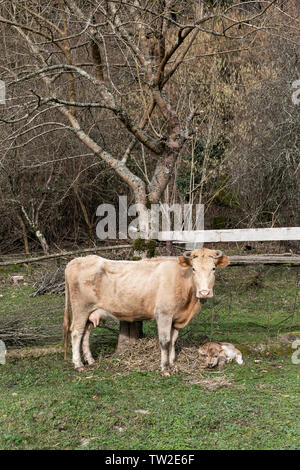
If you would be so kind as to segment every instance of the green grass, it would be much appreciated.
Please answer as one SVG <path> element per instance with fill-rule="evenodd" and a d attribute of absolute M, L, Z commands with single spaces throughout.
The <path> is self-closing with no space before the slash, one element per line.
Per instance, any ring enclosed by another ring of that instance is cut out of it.
<path fill-rule="evenodd" d="M 225 340 L 238 343 L 267 341 L 276 338 L 278 333 L 287 328 L 293 328 L 300 324 L 299 291 L 296 268 L 281 267 L 262 267 L 262 282 L 259 286 L 253 285 L 253 274 L 258 271 L 253 268 L 237 267 L 219 271 L 215 287 L 215 294 L 212 302 L 208 301 L 203 307 L 200 314 L 195 319 L 195 328 L 201 329 L 204 323 L 205 328 L 214 339 Z M 213 325 L 209 325 L 212 314 L 218 316 Z"/>
<path fill-rule="evenodd" d="M 105 358 L 96 370 L 89 370 L 79 375 L 58 355 L 31 360 L 27 359 L 2 366 L 0 378 L 0 448 L 7 449 L 184 449 L 282 449 L 299 448 L 300 431 L 299 422 L 299 366 L 293 365 L 288 358 L 275 361 L 265 360 L 257 365 L 252 358 L 248 358 L 246 366 L 230 365 L 224 373 L 233 380 L 235 386 L 209 391 L 197 385 L 187 385 L 180 374 L 165 378 L 154 372 L 146 373 L 122 373 L 116 376 L 105 369 Z M 148 410 L 150 414 L 140 414 L 136 410 Z M 218 373 L 209 371 L 204 374 L 209 377 Z"/>
<path fill-rule="evenodd" d="M 176 374 L 165 378 L 154 372 L 128 372 L 110 367 L 109 356 L 115 346 L 113 338 L 102 328 L 92 334 L 93 351 L 96 357 L 100 350 L 105 351 L 95 369 L 88 369 L 80 374 L 74 371 L 69 359 L 66 363 L 60 354 L 38 358 L 11 360 L 0 366 L 0 449 L 263 449 L 300 449 L 299 392 L 299 365 L 292 364 L 290 356 L 263 356 L 258 363 L 254 362 L 258 357 L 253 353 L 245 357 L 246 365 L 242 367 L 235 364 L 228 365 L 223 374 L 232 382 L 232 386 L 210 391 L 198 385 L 187 384 L 185 374 Z M 274 341 L 279 331 L 292 331 L 300 322 L 298 292 L 295 270 L 285 267 L 263 269 L 263 286 L 255 286 L 251 280 L 253 268 L 232 268 L 219 271 L 215 289 L 215 297 L 204 305 L 200 313 L 181 334 L 186 342 L 198 340 L 204 337 L 241 344 Z M 12 315 L 19 315 L 23 322 L 58 326 L 57 335 L 61 335 L 64 297 L 54 295 L 31 298 L 32 286 L 12 287 L 4 283 L 1 289 L 0 308 L 0 323 Z M 157 333 L 154 323 L 145 323 L 144 330 L 149 337 Z M 216 371 L 205 371 L 204 376 L 208 378 L 221 375 Z M 25 279 L 30 283 L 31 276 L 24 270 Z M 148 414 L 137 413 L 139 409 L 148 410 Z M 9 274 L 1 272 L 2 278 Z"/>

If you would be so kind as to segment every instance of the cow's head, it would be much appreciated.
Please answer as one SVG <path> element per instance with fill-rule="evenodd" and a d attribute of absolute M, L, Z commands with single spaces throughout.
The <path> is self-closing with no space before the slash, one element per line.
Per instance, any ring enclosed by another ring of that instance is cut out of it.
<path fill-rule="evenodd" d="M 196 297 L 200 299 L 212 297 L 213 295 L 213 290 L 215 279 L 215 271 L 216 267 L 223 267 L 227 266 L 229 262 L 227 256 L 223 255 L 222 251 L 203 248 L 203 249 L 185 252 L 183 256 L 179 256 L 178 260 L 181 266 L 191 269 L 193 278 L 193 281 L 196 293 Z"/>

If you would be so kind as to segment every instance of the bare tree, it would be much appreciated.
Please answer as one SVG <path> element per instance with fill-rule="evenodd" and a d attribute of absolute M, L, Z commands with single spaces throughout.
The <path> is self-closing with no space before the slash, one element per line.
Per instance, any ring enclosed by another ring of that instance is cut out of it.
<path fill-rule="evenodd" d="M 172 90 L 172 81 L 185 62 L 197 38 L 202 34 L 215 38 L 225 38 L 234 41 L 250 39 L 270 26 L 265 20 L 266 11 L 279 8 L 277 0 L 242 2 L 191 0 L 158 0 L 147 2 L 142 0 L 114 1 L 103 0 L 91 1 L 60 0 L 53 2 L 42 0 L 14 1 L 3 0 L 0 6 L 0 21 L 15 52 L 14 61 L 11 50 L 3 65 L 3 78 L 8 86 L 8 95 L 13 97 L 6 107 L 2 122 L 11 126 L 11 134 L 5 136 L 8 152 L 18 147 L 24 148 L 33 139 L 53 133 L 68 132 L 76 138 L 123 180 L 130 188 L 138 205 L 140 232 L 147 236 L 148 211 L 151 204 L 159 202 L 174 173 L 174 169 L 182 148 L 193 133 L 193 121 L 199 113 L 198 104 L 191 95 L 184 114 L 178 108 L 178 96 Z M 98 138 L 94 128 L 95 122 L 101 122 L 101 132 L 110 137 L 104 141 Z M 135 155 L 142 152 L 144 167 L 135 164 Z M 75 195 L 80 198 L 78 187 L 74 186 Z M 86 222 L 91 231 L 90 221 L 85 213 Z M 88 112 L 92 117 L 92 122 L 86 118 Z M 133 325 L 135 331 L 140 330 Z"/>

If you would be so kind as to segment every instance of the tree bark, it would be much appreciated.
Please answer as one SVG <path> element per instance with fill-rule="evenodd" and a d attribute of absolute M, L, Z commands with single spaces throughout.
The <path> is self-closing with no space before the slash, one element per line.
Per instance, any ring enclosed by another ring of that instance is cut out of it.
<path fill-rule="evenodd" d="M 130 322 L 124 321 L 120 321 L 120 328 L 116 353 L 119 354 L 123 353 L 126 349 L 137 342 L 137 340 L 143 337 L 143 327 L 142 329 L 143 322 L 141 321 Z"/>
<path fill-rule="evenodd" d="M 172 255 L 173 248 L 172 241 L 168 240 L 166 243 L 166 245 L 167 255 L 170 256 Z"/>
<path fill-rule="evenodd" d="M 139 339 L 143 337 L 143 321 L 137 321 L 131 322 L 121 321 L 120 324 L 118 343 L 116 351 L 117 354 L 121 353 L 134 343 Z M 148 222 L 149 212 L 145 206 L 146 201 L 146 197 L 145 192 L 141 193 L 135 193 L 135 200 L 137 205 L 137 209 L 139 217 L 139 229 L 142 234 L 148 239 L 149 233 L 149 227 Z M 146 258 L 146 250 L 142 251 L 134 250 L 133 255 L 142 258 Z"/>
<path fill-rule="evenodd" d="M 28 240 L 27 232 L 25 223 L 21 215 L 19 214 L 17 214 L 17 217 L 20 223 L 22 229 L 23 237 L 25 252 L 26 255 L 30 255 L 29 245 Z"/>
<path fill-rule="evenodd" d="M 44 235 L 43 234 L 39 229 L 35 229 L 34 227 L 34 231 L 36 236 L 40 243 L 44 253 L 46 254 L 44 255 L 49 255 L 49 247 Z"/>
<path fill-rule="evenodd" d="M 90 220 L 89 217 L 87 210 L 83 201 L 79 194 L 78 189 L 76 185 L 74 185 L 73 188 L 75 195 L 78 201 L 81 208 L 84 219 L 87 226 L 90 240 L 94 241 L 93 225 Z"/>

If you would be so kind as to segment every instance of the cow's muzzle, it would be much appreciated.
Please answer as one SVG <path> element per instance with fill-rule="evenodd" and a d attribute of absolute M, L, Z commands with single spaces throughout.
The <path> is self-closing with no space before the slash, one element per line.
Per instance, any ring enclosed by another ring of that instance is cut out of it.
<path fill-rule="evenodd" d="M 205 290 L 207 289 L 203 290 L 197 291 L 196 296 L 197 298 L 202 299 L 208 298 L 213 296 L 213 294 L 212 290 Z"/>

